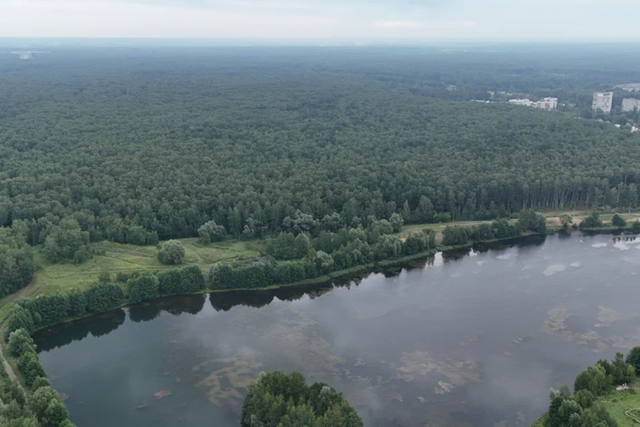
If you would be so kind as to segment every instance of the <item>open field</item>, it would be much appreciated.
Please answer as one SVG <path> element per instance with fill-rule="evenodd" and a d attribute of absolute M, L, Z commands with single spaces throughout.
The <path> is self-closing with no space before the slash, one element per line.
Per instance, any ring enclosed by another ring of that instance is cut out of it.
<path fill-rule="evenodd" d="M 176 267 L 161 264 L 157 259 L 157 248 L 153 246 L 137 246 L 104 241 L 94 245 L 95 250 L 104 255 L 96 255 L 89 261 L 81 265 L 67 264 L 55 264 L 43 263 L 43 269 L 38 272 L 32 286 L 34 292 L 48 294 L 77 288 L 82 289 L 97 281 L 99 274 L 103 271 L 107 271 L 114 277 L 121 272 L 127 273 L 136 272 L 151 272 L 171 269 Z M 180 240 L 186 250 L 186 258 L 185 265 L 198 265 L 205 272 L 213 263 L 221 261 L 233 261 L 260 256 L 259 245 L 255 242 L 229 241 L 203 246 L 199 245 L 196 238 Z"/>
<path fill-rule="evenodd" d="M 153 246 L 138 246 L 105 241 L 91 245 L 100 255 L 94 255 L 92 259 L 83 264 L 77 265 L 70 263 L 52 264 L 40 258 L 39 263 L 42 267 L 36 272 L 33 282 L 27 287 L 12 295 L 3 298 L 0 302 L 0 318 L 4 317 L 4 309 L 9 303 L 22 298 L 35 295 L 63 293 L 74 289 L 85 290 L 98 281 L 98 277 L 103 270 L 109 272 L 114 280 L 118 273 L 149 272 L 154 272 L 176 268 L 176 266 L 169 266 L 161 264 L 157 259 L 157 248 Z M 198 265 L 205 274 L 210 266 L 216 262 L 223 261 L 234 261 L 258 257 L 262 246 L 258 241 L 228 241 L 202 246 L 198 244 L 196 238 L 179 239 L 185 248 L 186 254 L 186 261 L 184 265 Z"/>
<path fill-rule="evenodd" d="M 625 414 L 628 410 L 637 409 L 637 411 L 631 411 L 627 413 L 632 416 L 640 420 L 640 382 L 637 378 L 631 385 L 632 390 L 620 391 L 615 391 L 605 396 L 601 399 L 613 418 L 617 421 L 618 427 L 633 427 L 639 425 L 631 417 Z"/>

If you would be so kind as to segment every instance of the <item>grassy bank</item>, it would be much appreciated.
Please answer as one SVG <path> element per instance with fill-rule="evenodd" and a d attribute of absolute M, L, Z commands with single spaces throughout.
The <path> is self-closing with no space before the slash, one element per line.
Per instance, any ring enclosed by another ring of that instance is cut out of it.
<path fill-rule="evenodd" d="M 129 274 L 134 273 L 161 272 L 175 268 L 160 263 L 157 258 L 157 246 L 138 246 L 105 241 L 91 245 L 96 254 L 89 261 L 78 265 L 70 263 L 51 264 L 41 256 L 37 257 L 40 268 L 36 273 L 31 284 L 17 292 L 0 300 L 0 319 L 4 319 L 11 304 L 23 298 L 41 295 L 51 295 L 68 292 L 74 290 L 84 291 L 97 282 L 99 275 L 103 272 L 108 272 L 114 280 L 119 273 Z M 245 241 L 231 240 L 203 246 L 195 238 L 179 239 L 186 251 L 185 266 L 197 265 L 206 276 L 209 266 L 218 262 L 232 262 L 257 258 L 264 252 L 265 242 L 260 240 Z M 415 224 L 404 226 L 398 236 L 403 238 L 414 232 L 430 229 L 436 232 L 437 240 L 441 242 L 443 230 L 448 226 L 458 226 L 469 227 L 489 221 L 462 221 L 437 224 Z M 560 214 L 571 214 L 577 224 L 589 213 L 583 211 L 565 212 L 546 212 L 549 233 L 561 229 L 557 220 Z M 293 284 L 298 285 L 323 282 L 348 274 L 361 271 L 374 265 L 353 267 L 345 271 L 339 271 L 320 277 Z M 425 252 L 408 257 L 378 262 L 375 266 L 382 268 L 403 264 L 413 260 L 430 256 L 433 252 Z M 609 227 L 587 231 L 610 233 L 621 230 Z M 458 247 L 447 247 L 440 245 L 439 250 L 460 249 L 472 245 L 472 243 Z M 629 222 L 640 217 L 640 213 L 624 215 Z M 612 215 L 600 215 L 605 223 L 611 219 Z M 125 283 L 119 283 L 124 288 Z"/>
<path fill-rule="evenodd" d="M 631 427 L 640 425 L 636 420 L 640 420 L 640 380 L 636 379 L 630 385 L 630 390 L 613 391 L 601 398 L 601 400 L 611 415 L 616 421 L 619 427 Z"/>

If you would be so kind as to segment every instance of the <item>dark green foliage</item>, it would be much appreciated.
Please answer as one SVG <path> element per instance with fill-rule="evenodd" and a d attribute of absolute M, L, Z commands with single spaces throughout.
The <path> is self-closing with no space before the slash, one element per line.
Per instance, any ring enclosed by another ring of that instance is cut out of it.
<path fill-rule="evenodd" d="M 605 369 L 602 366 L 598 365 L 596 366 L 590 366 L 579 374 L 576 379 L 574 385 L 574 392 L 577 392 L 581 390 L 587 390 L 597 397 L 601 396 L 608 391 L 611 385 L 610 379 L 607 378 Z"/>
<path fill-rule="evenodd" d="M 40 328 L 46 326 L 62 322 L 68 317 L 70 308 L 69 300 L 67 295 L 57 295 L 47 296 L 41 295 L 34 298 L 27 298 L 20 301 L 19 304 L 29 310 L 34 320 L 36 328 Z"/>
<path fill-rule="evenodd" d="M 86 292 L 87 308 L 87 313 L 98 313 L 108 311 L 116 308 L 121 305 L 124 295 L 122 290 L 118 285 L 104 284 L 100 284 L 92 287 Z"/>
<path fill-rule="evenodd" d="M 583 389 L 578 391 L 578 392 L 574 394 L 573 398 L 583 409 L 587 409 L 595 402 L 596 398 L 591 392 L 585 389 Z"/>
<path fill-rule="evenodd" d="M 200 242 L 205 245 L 214 242 L 218 242 L 224 240 L 226 237 L 226 230 L 224 226 L 218 224 L 213 220 L 207 222 L 198 228 L 198 234 L 200 238 Z"/>
<path fill-rule="evenodd" d="M 40 421 L 44 420 L 46 416 L 46 412 L 52 402 L 59 401 L 59 397 L 57 392 L 53 388 L 49 387 L 41 387 L 34 392 L 30 400 L 30 405 L 32 410 L 34 414 Z"/>
<path fill-rule="evenodd" d="M 13 308 L 7 321 L 7 334 L 22 327 L 31 332 L 41 328 L 59 323 L 71 318 L 77 318 L 92 313 L 98 313 L 108 311 L 117 307 L 121 304 L 124 297 L 122 290 L 119 286 L 108 284 L 96 284 L 85 292 L 73 291 L 65 295 L 39 296 L 35 298 L 27 298 L 22 300 Z"/>
<path fill-rule="evenodd" d="M 516 237 L 520 235 L 520 231 L 516 225 L 510 223 L 507 219 L 501 218 L 502 219 L 497 219 L 492 222 L 491 227 L 495 238 L 502 239 L 507 238 Z"/>
<path fill-rule="evenodd" d="M 397 236 L 384 235 L 379 238 L 375 251 L 375 257 L 378 261 L 397 258 L 402 255 L 403 247 L 403 243 Z"/>
<path fill-rule="evenodd" d="M 336 390 L 323 383 L 315 383 L 310 386 L 306 385 L 304 377 L 299 372 L 293 372 L 289 375 L 277 371 L 269 374 L 261 373 L 257 380 L 250 386 L 242 408 L 241 427 L 252 427 L 266 425 L 284 427 L 362 427 L 363 423 L 356 411 L 349 404 Z"/>
<path fill-rule="evenodd" d="M 484 223 L 471 227 L 471 230 L 469 234 L 469 239 L 475 241 L 485 241 L 492 240 L 496 238 L 492 224 Z"/>
<path fill-rule="evenodd" d="M 12 332 L 9 337 L 8 346 L 10 353 L 15 357 L 20 357 L 25 353 L 35 348 L 34 346 L 34 342 L 29 333 L 26 329 L 19 329 Z"/>
<path fill-rule="evenodd" d="M 17 365 L 26 386 L 30 388 L 33 392 L 28 402 L 24 392 L 17 382 L 11 380 L 4 369 L 3 361 L 0 357 L 0 423 L 4 427 L 75 427 L 68 420 L 68 413 L 57 392 L 52 389 L 38 358 L 33 341 L 26 329 L 20 329 L 11 333 L 8 344 L 8 348 L 12 355 L 18 357 Z"/>
<path fill-rule="evenodd" d="M 567 386 L 561 387 L 560 391 L 551 393 L 549 410 L 543 424 L 547 427 L 617 427 L 617 424 L 598 399 L 612 389 L 612 385 L 627 383 L 635 378 L 635 371 L 632 365 L 624 362 L 622 353 L 617 353 L 615 358 L 611 363 L 605 360 L 599 360 L 597 364 L 586 369 L 579 374 L 574 383 L 575 395 L 571 396 Z M 634 349 L 627 355 L 627 363 L 640 353 Z"/>
<path fill-rule="evenodd" d="M 275 238 L 267 240 L 266 251 L 268 254 L 276 259 L 283 260 L 297 259 L 298 257 L 295 246 L 296 238 L 293 233 L 286 232 L 288 233 L 281 233 Z"/>
<path fill-rule="evenodd" d="M 24 379 L 25 383 L 28 387 L 32 387 L 37 378 L 46 376 L 46 374 L 40 363 L 37 355 L 35 351 L 24 353 L 20 358 L 18 364 L 20 370 Z"/>
<path fill-rule="evenodd" d="M 540 213 L 532 209 L 528 209 L 521 212 L 517 223 L 520 230 L 525 231 L 530 231 L 536 233 L 544 234 L 546 231 L 546 218 Z"/>
<path fill-rule="evenodd" d="M 59 400 L 52 400 L 49 405 L 45 411 L 44 424 L 48 427 L 60 427 L 62 423 L 68 420 L 68 413 L 64 405 L 64 403 Z"/>
<path fill-rule="evenodd" d="M 304 233 L 300 233 L 295 239 L 293 243 L 293 249 L 296 259 L 302 258 L 308 255 L 311 248 L 311 243 L 308 235 Z"/>
<path fill-rule="evenodd" d="M 394 233 L 396 233 L 400 232 L 404 223 L 404 219 L 403 219 L 402 215 L 401 215 L 397 213 L 393 213 L 389 218 L 389 222 L 391 225 Z"/>
<path fill-rule="evenodd" d="M 447 226 L 443 231 L 443 238 L 442 243 L 446 246 L 450 246 L 463 245 L 469 243 L 469 233 L 467 229 L 463 227 L 457 226 Z"/>
<path fill-rule="evenodd" d="M 605 360 L 599 360 L 596 366 L 600 366 L 604 369 L 608 379 L 613 385 L 619 385 L 630 382 L 635 376 L 635 369 L 633 365 L 629 364 L 624 361 L 624 355 L 621 353 L 616 353 L 615 359 L 610 363 Z"/>
<path fill-rule="evenodd" d="M 322 251 L 317 251 L 314 256 L 312 260 L 319 274 L 326 274 L 332 271 L 334 266 L 334 262 L 332 256 Z"/>
<path fill-rule="evenodd" d="M 213 289 L 229 289 L 240 288 L 247 289 L 267 287 L 273 284 L 274 276 L 274 266 L 271 262 L 260 260 L 247 265 L 243 265 L 234 267 L 224 264 L 217 263 L 212 266 L 209 271 L 209 287 Z"/>
<path fill-rule="evenodd" d="M 274 269 L 273 284 L 280 284 L 293 283 L 305 280 L 307 277 L 304 264 L 299 261 L 291 261 L 287 262 L 281 262 L 277 263 Z"/>
<path fill-rule="evenodd" d="M 25 329 L 28 333 L 32 333 L 35 329 L 35 322 L 31 313 L 31 312 L 22 306 L 17 304 L 14 304 L 8 317 L 6 328 L 5 337 L 8 340 L 11 333 L 19 329 Z"/>
<path fill-rule="evenodd" d="M 158 259 L 161 263 L 169 265 L 175 265 L 184 263 L 185 258 L 186 254 L 183 245 L 178 241 L 173 240 L 169 240 L 163 244 L 158 254 Z"/>
<path fill-rule="evenodd" d="M 599 213 L 595 210 L 592 214 L 583 219 L 583 221 L 579 224 L 580 229 L 599 228 L 603 226 Z"/>
<path fill-rule="evenodd" d="M 404 49 L 398 54 L 367 49 L 315 52 L 271 49 L 242 52 L 203 48 L 196 56 L 171 48 L 144 50 L 115 49 L 79 52 L 58 48 L 38 68 L 4 60 L 0 96 L 3 100 L 0 169 L 0 227 L 21 222 L 19 237 L 32 245 L 43 244 L 50 259 L 84 261 L 90 256 L 85 242 L 106 239 L 121 243 L 154 244 L 161 239 L 196 237 L 200 227 L 212 220 L 232 235 L 250 237 L 283 231 L 316 235 L 322 230 L 334 232 L 344 226 L 371 225 L 368 216 L 391 219 L 397 213 L 407 222 L 446 222 L 450 220 L 493 219 L 525 208 L 546 209 L 613 207 L 632 208 L 638 205 L 638 137 L 590 120 L 574 120 L 575 114 L 554 114 L 506 105 L 469 103 L 469 99 L 488 99 L 492 90 L 496 101 L 505 101 L 500 92 L 519 92 L 536 98 L 558 92 L 563 103 L 589 107 L 589 94 L 616 73 L 616 80 L 637 81 L 637 61 L 626 54 L 616 54 L 594 47 L 577 59 L 577 52 L 503 52 L 498 56 L 474 53 L 461 57 L 436 51 Z M 164 66 L 162 79 L 148 73 L 160 60 Z M 637 112 L 615 118 L 624 122 L 637 120 Z M 208 73 L 212 64 L 225 73 Z M 23 88 L 22 96 L 13 96 L 16 88 Z M 73 219 L 80 228 L 64 222 Z"/>
<path fill-rule="evenodd" d="M 159 294 L 163 295 L 186 294 L 199 292 L 205 288 L 205 279 L 199 267 L 195 266 L 191 266 L 176 270 L 171 270 L 163 273 L 158 276 L 159 284 Z"/>
<path fill-rule="evenodd" d="M 29 284 L 32 280 L 35 269 L 32 250 L 26 246 L 21 248 L 11 247 L 0 244 L 0 298 L 13 293 Z"/>
<path fill-rule="evenodd" d="M 45 377 L 37 377 L 33 382 L 31 386 L 34 391 L 41 387 L 50 387 L 51 385 L 49 380 Z"/>
<path fill-rule="evenodd" d="M 636 373 L 640 373 L 640 346 L 639 346 L 632 348 L 629 352 L 625 360 L 627 364 L 629 364 L 634 367 Z"/>
<path fill-rule="evenodd" d="M 159 293 L 162 295 L 170 295 L 179 294 L 182 289 L 182 276 L 179 269 L 174 269 L 162 273 L 158 275 L 159 287 Z"/>
<path fill-rule="evenodd" d="M 627 223 L 627 222 L 624 218 L 617 214 L 615 214 L 612 218 L 611 222 L 613 226 L 620 228 L 626 227 Z"/>
<path fill-rule="evenodd" d="M 86 314 L 87 310 L 87 299 L 86 294 L 78 291 L 73 291 L 66 295 L 69 305 L 68 316 L 72 318 L 80 317 Z"/>
<path fill-rule="evenodd" d="M 81 227 L 77 220 L 68 217 L 59 223 L 61 224 L 50 227 L 46 232 L 46 238 L 44 242 L 44 251 L 45 255 L 50 262 L 59 262 L 63 260 L 73 260 L 77 263 L 83 262 L 87 259 L 86 254 L 88 252 L 86 247 L 89 243 L 90 239 L 90 234 L 86 231 L 82 231 Z"/>
<path fill-rule="evenodd" d="M 640 234 L 640 221 L 638 220 L 636 220 L 632 225 L 632 232 L 638 234 Z"/>
<path fill-rule="evenodd" d="M 560 393 L 551 393 L 551 400 L 548 413 L 547 422 L 547 427 L 562 427 L 561 420 L 559 414 L 559 410 L 564 401 L 570 397 L 564 395 Z"/>
<path fill-rule="evenodd" d="M 159 279 L 154 275 L 147 273 L 131 279 L 127 282 L 128 296 L 130 303 L 135 304 L 147 300 L 156 298 L 160 295 L 159 288 Z"/>

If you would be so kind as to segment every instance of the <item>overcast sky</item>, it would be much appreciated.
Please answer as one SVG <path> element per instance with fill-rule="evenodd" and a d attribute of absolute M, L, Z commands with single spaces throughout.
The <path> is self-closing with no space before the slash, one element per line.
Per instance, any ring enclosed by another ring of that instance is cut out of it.
<path fill-rule="evenodd" d="M 211 38 L 308 38 L 442 40 L 558 41 L 640 41 L 640 0 L 0 0 L 0 37 L 164 37 Z"/>

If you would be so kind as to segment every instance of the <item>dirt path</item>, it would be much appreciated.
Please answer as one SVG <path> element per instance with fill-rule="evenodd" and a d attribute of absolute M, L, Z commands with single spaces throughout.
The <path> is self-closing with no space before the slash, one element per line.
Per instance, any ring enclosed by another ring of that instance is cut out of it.
<path fill-rule="evenodd" d="M 0 347 L 0 357 L 2 357 L 2 361 L 4 368 L 8 375 L 11 380 L 17 382 L 18 385 L 22 391 L 26 393 L 16 375 L 12 367 L 6 360 L 4 356 L 3 350 L 1 344 Z"/>

